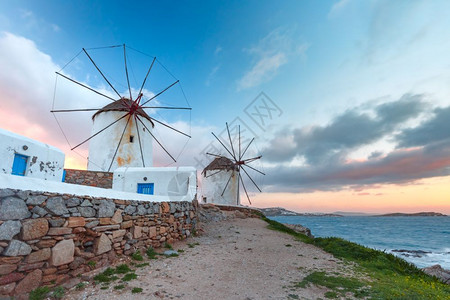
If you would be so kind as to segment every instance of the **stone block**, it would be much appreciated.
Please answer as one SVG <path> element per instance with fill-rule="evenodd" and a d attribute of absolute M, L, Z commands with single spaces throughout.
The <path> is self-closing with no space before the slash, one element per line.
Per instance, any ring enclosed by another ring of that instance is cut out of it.
<path fill-rule="evenodd" d="M 56 241 L 52 239 L 47 239 L 49 240 L 41 240 L 37 243 L 36 244 L 37 247 L 42 248 L 46 248 L 53 247 L 56 243 Z"/>
<path fill-rule="evenodd" d="M 111 225 L 111 218 L 99 218 L 100 225 Z"/>
<path fill-rule="evenodd" d="M 26 205 L 24 200 L 14 197 L 5 197 L 0 202 L 0 220 L 20 220 L 31 217 L 31 214 Z"/>
<path fill-rule="evenodd" d="M 22 256 L 27 255 L 31 253 L 32 249 L 29 245 L 24 242 L 16 240 L 12 240 L 4 251 L 3 254 L 5 256 Z"/>
<path fill-rule="evenodd" d="M 38 206 L 35 206 L 31 211 L 33 214 L 33 218 L 35 214 L 36 215 L 39 217 L 43 217 L 49 213 L 43 208 Z"/>
<path fill-rule="evenodd" d="M 21 294 L 28 293 L 34 289 L 40 286 L 42 278 L 42 271 L 38 269 L 31 272 L 23 279 L 23 280 L 18 283 L 15 289 L 15 294 Z"/>
<path fill-rule="evenodd" d="M 107 217 L 111 217 L 114 215 L 115 209 L 115 203 L 111 200 L 102 200 L 99 207 L 98 212 L 98 217 L 101 218 Z"/>
<path fill-rule="evenodd" d="M 74 260 L 74 250 L 75 248 L 74 243 L 72 239 L 68 240 L 63 240 L 59 242 L 52 248 L 51 263 L 54 266 L 59 266 L 70 263 Z"/>
<path fill-rule="evenodd" d="M 70 234 L 72 233 L 72 228 L 66 227 L 53 227 L 55 228 L 50 228 L 47 234 L 50 236 L 54 236 Z"/>
<path fill-rule="evenodd" d="M 112 232 L 112 235 L 113 239 L 120 237 L 122 237 L 126 234 L 126 230 L 122 229 L 123 230 L 116 230 Z"/>
<path fill-rule="evenodd" d="M 68 227 L 80 227 L 85 226 L 85 221 L 84 217 L 69 217 L 67 221 L 68 221 Z"/>
<path fill-rule="evenodd" d="M 52 197 L 47 200 L 46 207 L 53 215 L 59 215 L 57 216 L 68 214 L 69 212 L 62 197 Z"/>
<path fill-rule="evenodd" d="M 126 221 L 122 222 L 121 227 L 123 229 L 131 228 L 133 226 L 133 222 L 130 220 L 128 221 Z"/>
<path fill-rule="evenodd" d="M 82 207 L 92 207 L 93 205 L 89 200 L 85 199 L 80 205 Z"/>
<path fill-rule="evenodd" d="M 85 227 L 88 228 L 92 228 L 98 225 L 99 223 L 99 221 L 97 220 L 93 220 L 95 221 L 91 221 L 87 223 L 86 223 Z"/>
<path fill-rule="evenodd" d="M 112 218 L 111 219 L 111 223 L 114 224 L 118 224 L 122 223 L 123 220 L 122 215 L 123 210 L 119 209 L 117 209 L 114 214 Z"/>
<path fill-rule="evenodd" d="M 138 205 L 137 208 L 137 214 L 140 215 L 145 215 L 147 211 L 144 206 L 145 205 Z"/>
<path fill-rule="evenodd" d="M 136 207 L 131 205 L 127 205 L 129 206 L 126 206 L 124 211 L 127 215 L 131 215 L 136 212 Z"/>
<path fill-rule="evenodd" d="M 0 265 L 0 275 L 6 275 L 11 273 L 17 269 L 17 265 L 15 264 L 2 264 L 4 265 Z"/>
<path fill-rule="evenodd" d="M 14 282 L 16 282 L 24 278 L 26 276 L 21 273 L 20 273 L 14 272 L 16 273 L 13 273 L 0 277 L 0 285 L 3 285 L 8 284 Z"/>
<path fill-rule="evenodd" d="M 41 195 L 30 195 L 26 201 L 26 204 L 29 205 L 41 205 L 47 198 L 47 196 Z"/>
<path fill-rule="evenodd" d="M 15 235 L 19 233 L 22 226 L 20 222 L 21 221 L 17 221 L 9 220 L 0 225 L 0 240 L 6 240 L 8 241 L 12 239 Z"/>
<path fill-rule="evenodd" d="M 37 218 L 39 219 L 35 219 L 27 220 L 23 221 L 22 224 L 21 239 L 25 241 L 38 239 L 46 235 L 49 229 L 49 225 L 47 220 L 44 218 Z"/>
<path fill-rule="evenodd" d="M 107 235 L 103 233 L 100 237 L 95 240 L 94 245 L 94 251 L 96 255 L 99 255 L 107 252 L 111 250 L 111 242 Z"/>
<path fill-rule="evenodd" d="M 120 228 L 120 225 L 116 224 L 117 225 L 112 225 L 98 226 L 93 228 L 93 230 L 99 232 L 115 230 Z"/>
<path fill-rule="evenodd" d="M 161 207 L 162 213 L 169 213 L 170 211 L 170 205 L 166 202 L 161 202 L 161 205 L 160 203 Z"/>
<path fill-rule="evenodd" d="M 66 206 L 69 207 L 76 207 L 80 205 L 81 201 L 79 198 L 70 198 L 66 200 Z"/>
<path fill-rule="evenodd" d="M 57 219 L 49 219 L 48 222 L 50 223 L 51 227 L 60 227 L 65 223 L 65 219 L 59 218 Z"/>
<path fill-rule="evenodd" d="M 16 285 L 16 283 L 14 282 L 0 286 L 0 295 L 8 295 L 12 293 Z"/>
<path fill-rule="evenodd" d="M 50 248 L 46 248 L 30 253 L 25 260 L 26 263 L 33 263 L 47 260 L 49 259 L 51 255 L 51 251 Z"/>
<path fill-rule="evenodd" d="M 138 238 L 142 237 L 142 227 L 138 226 L 133 226 L 131 230 L 134 239 L 138 239 Z"/>
<path fill-rule="evenodd" d="M 150 227 L 149 228 L 149 238 L 152 238 L 157 236 L 157 228 L 156 226 L 152 226 Z"/>
<path fill-rule="evenodd" d="M 78 227 L 73 229 L 73 234 L 77 234 L 82 232 L 86 232 L 86 229 L 83 227 Z"/>
<path fill-rule="evenodd" d="M 37 262 L 37 263 L 21 265 L 18 267 L 18 271 L 22 272 L 26 272 L 30 270 L 39 269 L 41 269 L 43 266 L 45 262 Z"/>
<path fill-rule="evenodd" d="M 96 210 L 94 208 L 87 206 L 85 207 L 78 207 L 78 210 L 82 217 L 88 218 L 91 217 L 95 217 L 96 215 Z"/>

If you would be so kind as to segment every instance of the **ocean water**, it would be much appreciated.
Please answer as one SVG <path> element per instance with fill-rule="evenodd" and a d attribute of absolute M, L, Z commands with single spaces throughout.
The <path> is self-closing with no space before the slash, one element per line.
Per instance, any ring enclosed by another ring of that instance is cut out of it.
<path fill-rule="evenodd" d="M 450 217 L 315 217 L 293 216 L 276 216 L 270 218 L 282 223 L 293 224 L 300 224 L 311 229 L 312 234 L 317 237 L 328 237 L 333 236 L 342 238 L 372 248 L 389 252 L 410 262 L 421 268 L 437 264 L 439 264 L 446 269 L 450 269 Z"/>

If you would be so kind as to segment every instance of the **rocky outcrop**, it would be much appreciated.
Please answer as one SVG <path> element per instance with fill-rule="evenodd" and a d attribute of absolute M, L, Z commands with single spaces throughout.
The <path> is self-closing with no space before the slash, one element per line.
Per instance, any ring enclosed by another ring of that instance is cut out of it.
<path fill-rule="evenodd" d="M 450 270 L 443 269 L 438 263 L 437 265 L 435 265 L 428 267 L 422 269 L 425 273 L 431 276 L 434 276 L 443 282 L 447 284 L 450 284 Z"/>
<path fill-rule="evenodd" d="M 299 224 L 282 224 L 289 228 L 297 232 L 307 236 L 311 238 L 315 238 L 314 237 L 311 233 L 311 231 L 310 229 Z"/>

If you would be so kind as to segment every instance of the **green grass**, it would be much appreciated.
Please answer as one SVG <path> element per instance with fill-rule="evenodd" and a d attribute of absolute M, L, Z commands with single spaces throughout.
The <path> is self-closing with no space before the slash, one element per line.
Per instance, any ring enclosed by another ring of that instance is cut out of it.
<path fill-rule="evenodd" d="M 157 259 L 157 257 L 158 253 L 154 250 L 154 248 L 150 246 L 146 251 L 146 254 L 149 259 Z"/>
<path fill-rule="evenodd" d="M 109 288 L 109 286 L 104 286 L 100 287 L 101 290 L 105 290 Z"/>
<path fill-rule="evenodd" d="M 109 268 L 108 267 L 105 271 L 95 276 L 94 279 L 97 283 L 108 283 L 112 281 L 114 281 L 118 279 L 118 277 L 114 275 L 115 273 L 115 269 Z"/>
<path fill-rule="evenodd" d="M 84 288 L 85 288 L 86 284 L 85 282 L 81 282 L 76 285 L 76 289 L 80 290 Z"/>
<path fill-rule="evenodd" d="M 127 273 L 122 279 L 122 281 L 127 282 L 137 278 L 137 275 L 134 273 Z"/>
<path fill-rule="evenodd" d="M 141 288 L 134 287 L 131 292 L 134 294 L 136 293 L 140 293 L 144 290 Z"/>
<path fill-rule="evenodd" d="M 131 256 L 132 259 L 136 261 L 143 261 L 144 259 L 140 252 L 139 251 L 135 251 L 137 252 L 134 252 Z"/>
<path fill-rule="evenodd" d="M 318 286 L 322 286 L 332 290 L 329 295 L 324 295 L 328 298 L 346 297 L 345 294 L 349 292 L 353 293 L 357 297 L 366 296 L 365 291 L 363 288 L 366 287 L 367 283 L 353 278 L 338 276 L 330 276 L 323 272 L 317 272 L 317 271 L 308 275 L 300 282 L 293 285 L 296 287 L 304 288 L 311 284 Z M 330 295 L 334 295 L 333 297 Z"/>
<path fill-rule="evenodd" d="M 173 249 L 172 245 L 166 242 L 164 244 L 164 248 L 172 250 Z"/>
<path fill-rule="evenodd" d="M 86 264 L 90 267 L 93 268 L 95 268 L 96 264 L 96 261 L 90 261 Z"/>
<path fill-rule="evenodd" d="M 44 287 L 39 287 L 31 291 L 29 295 L 29 299 L 32 300 L 41 300 L 45 298 L 46 298 L 47 294 L 50 293 L 50 288 L 46 286 L 42 286 Z"/>
<path fill-rule="evenodd" d="M 133 272 L 132 268 L 131 270 L 130 267 L 126 264 L 122 264 L 118 266 L 117 266 L 115 270 L 114 271 L 115 274 L 125 274 L 131 272 Z"/>
<path fill-rule="evenodd" d="M 369 248 L 338 238 L 333 237 L 327 238 L 310 238 L 291 229 L 280 223 L 263 216 L 261 218 L 269 224 L 268 228 L 289 234 L 303 242 L 315 245 L 338 258 L 342 259 L 345 264 L 354 263 L 356 271 L 366 275 L 367 281 L 361 279 L 360 283 L 368 287 L 365 289 L 358 290 L 356 286 L 359 285 L 350 278 L 345 278 L 339 281 L 341 277 L 329 276 L 320 272 L 313 272 L 304 279 L 311 283 L 323 286 L 331 285 L 335 283 L 341 286 L 327 294 L 327 298 L 336 295 L 340 295 L 339 291 L 351 282 L 356 287 L 351 291 L 355 292 L 357 297 L 359 293 L 367 294 L 367 298 L 372 299 L 442 299 L 450 299 L 450 286 L 442 283 L 435 278 L 427 275 L 422 271 L 413 265 L 391 254 Z"/>
<path fill-rule="evenodd" d="M 120 290 L 125 288 L 125 285 L 121 284 L 114 286 L 115 291 L 116 290 Z"/>
<path fill-rule="evenodd" d="M 137 268 L 141 268 L 144 267 L 149 266 L 149 263 L 143 263 L 135 265 Z"/>
<path fill-rule="evenodd" d="M 55 287 L 52 292 L 52 297 L 58 299 L 64 298 L 63 297 L 65 293 L 65 289 L 61 286 L 57 286 L 59 287 Z"/>
<path fill-rule="evenodd" d="M 184 253 L 186 251 L 182 249 L 178 249 L 180 250 L 176 250 L 180 253 Z"/>

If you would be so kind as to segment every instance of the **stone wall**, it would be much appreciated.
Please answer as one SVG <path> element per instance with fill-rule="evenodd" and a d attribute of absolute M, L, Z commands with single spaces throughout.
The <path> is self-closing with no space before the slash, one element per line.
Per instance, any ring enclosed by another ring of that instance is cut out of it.
<path fill-rule="evenodd" d="M 39 192 L 35 192 L 7 189 L 0 189 L 0 295 L 23 295 L 42 285 L 55 286 L 65 282 L 74 285 L 80 282 L 81 275 L 114 262 L 119 255 L 131 255 L 137 250 L 151 246 L 160 248 L 164 242 L 171 243 L 188 237 L 196 225 L 196 206 L 191 202 L 152 202 L 117 200 Z"/>
<path fill-rule="evenodd" d="M 111 172 L 89 171 L 87 170 L 65 169 L 66 173 L 65 180 L 66 183 L 77 184 L 111 189 L 113 180 L 113 173 Z"/>

